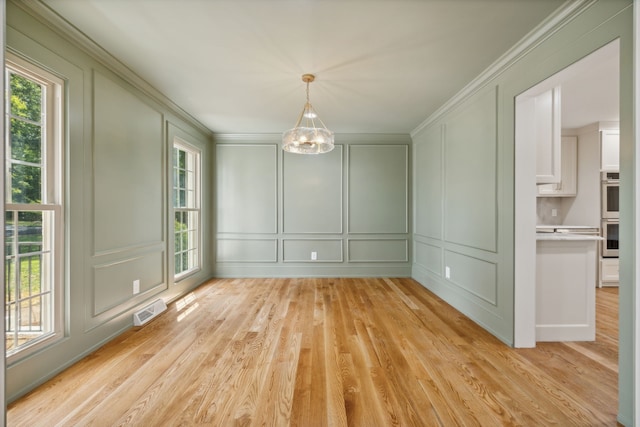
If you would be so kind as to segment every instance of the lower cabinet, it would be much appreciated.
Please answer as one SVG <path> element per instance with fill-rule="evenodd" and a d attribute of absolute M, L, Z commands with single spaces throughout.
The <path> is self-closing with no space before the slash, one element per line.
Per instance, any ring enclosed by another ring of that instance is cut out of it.
<path fill-rule="evenodd" d="M 619 286 L 619 258 L 600 258 L 600 286 Z"/>
<path fill-rule="evenodd" d="M 564 238 L 557 236 L 537 236 L 536 247 L 536 341 L 595 341 L 595 298 L 597 281 L 596 266 L 598 261 L 597 250 L 599 243 L 593 236 L 579 236 L 572 238 Z"/>

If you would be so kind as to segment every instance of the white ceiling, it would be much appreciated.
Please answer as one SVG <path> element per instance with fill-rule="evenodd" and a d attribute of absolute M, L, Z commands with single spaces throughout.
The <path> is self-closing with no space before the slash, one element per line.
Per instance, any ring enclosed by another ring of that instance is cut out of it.
<path fill-rule="evenodd" d="M 430 115 L 562 4 L 563 0 L 61 0 L 41 0 L 47 5 L 215 133 L 278 133 L 292 127 L 304 103 L 303 73 L 316 73 L 316 81 L 310 85 L 311 102 L 329 128 L 339 133 L 409 133 Z"/>
<path fill-rule="evenodd" d="M 598 50 L 558 73 L 562 91 L 561 106 L 562 128 L 578 128 L 599 121 L 619 121 L 619 90 L 620 64 L 619 41 L 616 40 Z"/>
<path fill-rule="evenodd" d="M 619 121 L 619 105 L 620 51 L 619 40 L 615 40 L 598 49 L 522 93 L 521 96 L 535 96 L 557 86 L 561 86 L 561 125 L 563 129 L 575 129 L 598 122 L 612 122 Z"/>

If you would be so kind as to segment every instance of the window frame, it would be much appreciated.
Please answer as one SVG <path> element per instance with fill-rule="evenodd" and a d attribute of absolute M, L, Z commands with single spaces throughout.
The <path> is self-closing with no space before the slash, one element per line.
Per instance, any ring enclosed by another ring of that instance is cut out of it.
<path fill-rule="evenodd" d="M 172 182 L 171 189 L 171 213 L 170 217 L 173 224 L 171 228 L 172 242 L 171 242 L 173 262 L 172 267 L 174 284 L 202 270 L 202 200 L 201 196 L 202 180 L 202 151 L 198 148 L 179 137 L 175 136 L 171 148 L 171 178 Z M 175 258 L 177 253 L 175 249 L 176 239 L 175 218 L 177 212 L 184 212 L 188 214 L 194 214 L 197 216 L 196 225 L 194 232 L 195 240 L 195 245 L 191 246 L 186 250 L 195 250 L 194 260 L 195 264 L 189 268 L 180 272 L 176 273 L 176 263 Z M 175 157 L 176 149 L 193 156 L 193 195 L 193 207 L 176 207 L 174 192 L 179 189 L 176 185 L 176 166 L 177 160 Z"/>
<path fill-rule="evenodd" d="M 43 213 L 43 229 L 45 225 L 44 216 L 53 216 L 47 238 L 53 239 L 50 245 L 51 257 L 48 275 L 51 282 L 51 330 L 21 346 L 6 352 L 6 360 L 8 364 L 24 358 L 64 338 L 65 332 L 65 261 L 64 187 L 64 149 L 65 81 L 59 77 L 37 65 L 23 59 L 10 52 L 6 52 L 4 70 L 6 82 L 5 91 L 9 94 L 10 74 L 18 74 L 43 86 L 42 124 L 41 179 L 41 203 L 15 203 L 6 200 L 11 193 L 11 179 L 9 166 L 14 163 L 11 159 L 10 138 L 10 121 L 12 117 L 9 95 L 5 101 L 5 129 L 4 142 L 6 149 L 4 166 L 5 186 L 5 206 L 3 215 L 11 211 L 27 212 L 32 211 L 39 211 Z M 5 350 L 7 335 L 9 331 L 5 330 Z"/>

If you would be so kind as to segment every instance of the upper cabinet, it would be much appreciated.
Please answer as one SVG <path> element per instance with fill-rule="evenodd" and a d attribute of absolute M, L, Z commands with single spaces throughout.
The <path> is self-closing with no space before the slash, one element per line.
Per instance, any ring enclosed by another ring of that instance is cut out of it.
<path fill-rule="evenodd" d="M 538 196 L 549 197 L 573 197 L 577 195 L 577 174 L 578 162 L 577 149 L 578 151 L 577 137 L 573 136 L 561 137 L 561 181 L 557 184 L 545 184 L 537 186 L 538 192 Z"/>
<path fill-rule="evenodd" d="M 601 141 L 601 170 L 608 172 L 618 172 L 620 160 L 619 159 L 619 130 L 602 130 L 600 135 Z"/>
<path fill-rule="evenodd" d="M 534 121 L 532 128 L 534 134 L 537 151 L 536 162 L 536 180 L 537 184 L 560 184 L 561 180 L 561 90 L 559 85 L 532 98 L 533 114 L 529 117 L 533 117 Z"/>

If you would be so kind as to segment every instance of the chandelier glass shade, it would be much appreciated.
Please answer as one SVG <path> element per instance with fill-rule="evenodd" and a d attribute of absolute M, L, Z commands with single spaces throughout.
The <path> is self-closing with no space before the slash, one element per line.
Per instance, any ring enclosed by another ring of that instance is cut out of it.
<path fill-rule="evenodd" d="M 326 153 L 334 149 L 334 133 L 327 128 L 318 115 L 309 101 L 309 83 L 314 81 L 314 75 L 308 74 L 303 74 L 302 79 L 306 84 L 306 102 L 294 127 L 283 133 L 283 138 L 282 149 L 288 152 L 303 154 L 317 154 Z"/>

